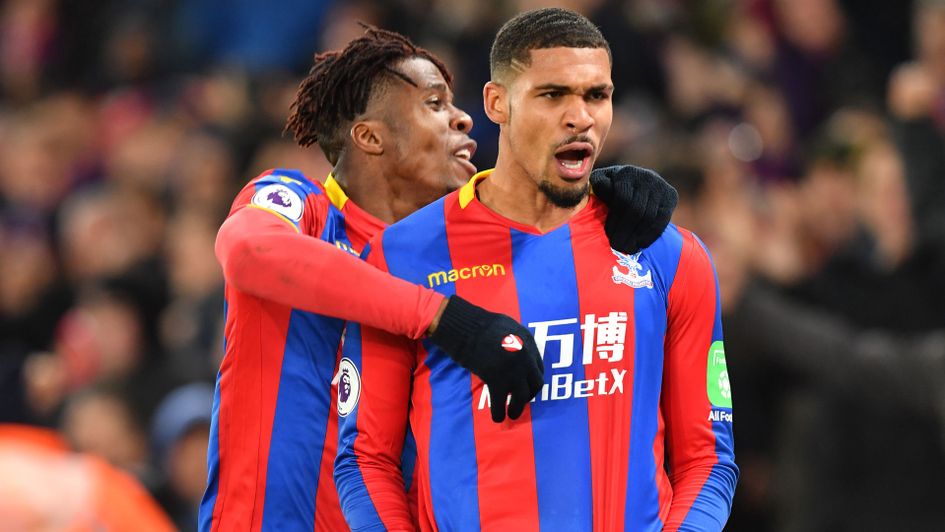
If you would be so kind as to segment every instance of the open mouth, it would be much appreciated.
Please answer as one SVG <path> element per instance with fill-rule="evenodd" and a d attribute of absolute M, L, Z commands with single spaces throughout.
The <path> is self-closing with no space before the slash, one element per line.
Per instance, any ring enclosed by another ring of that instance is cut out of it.
<path fill-rule="evenodd" d="M 457 159 L 461 166 L 463 166 L 469 174 L 470 177 L 476 173 L 476 168 L 471 161 L 472 156 L 475 154 L 477 146 L 475 142 L 471 140 L 464 143 L 451 154 Z"/>
<path fill-rule="evenodd" d="M 466 160 L 470 160 L 475 152 L 476 147 L 475 144 L 469 145 L 468 143 L 462 147 L 454 152 L 453 156 Z"/>
<path fill-rule="evenodd" d="M 582 178 L 587 175 L 590 169 L 593 152 L 592 146 L 588 143 L 570 143 L 559 148 L 555 153 L 559 175 L 563 178 L 571 180 Z"/>

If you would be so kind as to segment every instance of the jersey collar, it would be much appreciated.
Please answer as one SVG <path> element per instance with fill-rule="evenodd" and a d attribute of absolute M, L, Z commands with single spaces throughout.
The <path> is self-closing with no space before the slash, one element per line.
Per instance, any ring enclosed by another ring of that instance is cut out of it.
<path fill-rule="evenodd" d="M 487 169 L 477 173 L 459 190 L 459 202 L 460 208 L 465 209 L 472 200 L 476 198 L 476 187 L 478 183 L 493 173 L 494 169 Z"/>
<path fill-rule="evenodd" d="M 459 204 L 461 208 L 465 209 L 468 204 L 476 197 L 476 188 L 478 183 L 490 175 L 494 172 L 494 168 L 484 170 L 477 173 L 459 190 Z M 591 187 L 590 194 L 594 195 L 593 187 Z"/>
<path fill-rule="evenodd" d="M 341 187 L 334 178 L 330 172 L 323 186 L 330 201 L 339 211 L 343 209 L 349 198 Z"/>
<path fill-rule="evenodd" d="M 349 201 L 349 198 L 330 172 L 324 183 L 325 193 L 332 205 L 345 216 L 348 231 L 361 231 L 365 236 L 365 242 L 388 226 L 387 224 L 366 211 L 353 201 Z M 349 237 L 353 236 L 350 232 Z"/>
<path fill-rule="evenodd" d="M 502 224 L 520 231 L 538 235 L 550 233 L 565 225 L 591 217 L 599 216 L 602 209 L 606 209 L 605 205 L 596 198 L 592 193 L 587 204 L 578 212 L 560 226 L 545 232 L 541 232 L 537 228 L 506 218 L 487 207 L 478 200 L 476 194 L 476 188 L 479 183 L 494 172 L 494 168 L 481 171 L 476 174 L 464 185 L 458 191 L 458 206 L 463 210 L 470 206 L 470 210 L 498 221 Z M 606 210 L 604 210 L 602 215 L 606 217 Z"/>

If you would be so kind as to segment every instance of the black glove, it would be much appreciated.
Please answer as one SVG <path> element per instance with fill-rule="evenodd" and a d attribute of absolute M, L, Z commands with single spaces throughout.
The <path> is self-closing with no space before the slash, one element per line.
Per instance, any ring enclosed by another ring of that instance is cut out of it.
<path fill-rule="evenodd" d="M 604 227 L 612 248 L 623 253 L 632 254 L 650 245 L 658 239 L 669 223 L 678 201 L 678 195 L 675 189 L 656 172 L 645 168 L 629 165 L 621 165 L 592 170 L 590 181 L 595 195 L 611 208 Z"/>
<path fill-rule="evenodd" d="M 460 365 L 479 377 L 488 386 L 491 399 L 491 411 L 493 422 L 502 422 L 506 413 L 506 399 L 511 393 L 511 401 L 508 406 L 508 418 L 517 419 L 531 400 L 542 389 L 544 368 L 541 355 L 530 331 L 510 317 L 485 310 L 457 296 L 450 296 L 437 327 L 430 338 Z"/>

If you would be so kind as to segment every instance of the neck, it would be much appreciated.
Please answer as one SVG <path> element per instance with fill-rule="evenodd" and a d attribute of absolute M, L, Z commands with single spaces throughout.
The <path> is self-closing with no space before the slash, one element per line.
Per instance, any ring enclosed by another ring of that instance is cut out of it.
<path fill-rule="evenodd" d="M 494 172 L 477 186 L 477 196 L 482 204 L 504 217 L 519 223 L 531 226 L 543 233 L 549 232 L 565 223 L 588 203 L 587 196 L 576 206 L 568 208 L 558 206 L 551 202 L 539 188 L 537 184 L 520 165 L 509 156 L 510 151 L 507 147 L 500 150 Z"/>
<path fill-rule="evenodd" d="M 389 179 L 381 167 L 371 158 L 349 159 L 343 156 L 332 170 L 332 174 L 335 180 L 345 192 L 349 200 L 354 202 L 360 208 L 376 218 L 389 225 L 403 218 L 417 209 L 401 199 L 394 179 Z"/>

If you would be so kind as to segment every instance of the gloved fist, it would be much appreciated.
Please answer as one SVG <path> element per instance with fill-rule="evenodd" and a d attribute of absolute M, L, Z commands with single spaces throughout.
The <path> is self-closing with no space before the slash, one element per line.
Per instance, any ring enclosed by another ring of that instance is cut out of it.
<path fill-rule="evenodd" d="M 483 309 L 457 296 L 451 296 L 430 339 L 459 364 L 477 376 L 488 386 L 491 399 L 491 413 L 493 421 L 498 423 L 504 420 L 506 413 L 506 398 L 511 394 L 511 400 L 508 406 L 508 417 L 515 420 L 521 415 L 525 407 L 542 388 L 544 367 L 541 355 L 530 331 L 510 317 Z"/>
<path fill-rule="evenodd" d="M 612 248 L 623 253 L 632 254 L 650 245 L 658 239 L 669 223 L 678 201 L 678 195 L 675 189 L 656 172 L 645 168 L 629 165 L 620 165 L 592 170 L 590 181 L 595 195 L 609 206 L 609 213 L 604 227 Z"/>

